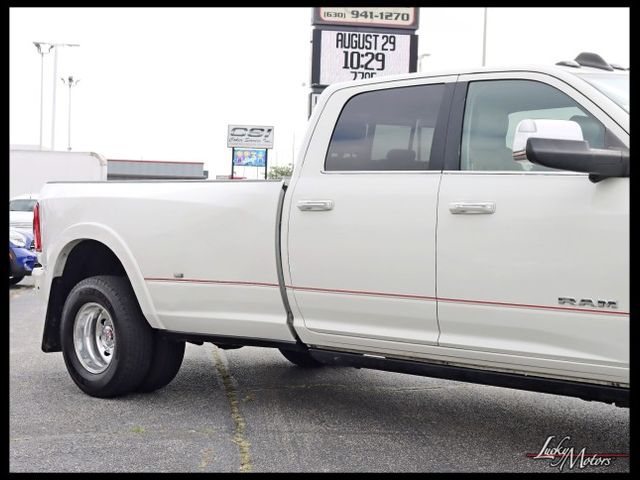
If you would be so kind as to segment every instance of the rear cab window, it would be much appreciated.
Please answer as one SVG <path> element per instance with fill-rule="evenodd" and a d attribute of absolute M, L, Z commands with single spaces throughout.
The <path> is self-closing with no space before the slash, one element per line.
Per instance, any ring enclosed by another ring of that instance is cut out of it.
<path fill-rule="evenodd" d="M 423 85 L 376 90 L 355 95 L 344 106 L 334 129 L 325 160 L 325 171 L 382 171 L 386 170 L 403 171 L 429 170 L 434 136 L 445 92 L 445 84 L 430 84 Z"/>

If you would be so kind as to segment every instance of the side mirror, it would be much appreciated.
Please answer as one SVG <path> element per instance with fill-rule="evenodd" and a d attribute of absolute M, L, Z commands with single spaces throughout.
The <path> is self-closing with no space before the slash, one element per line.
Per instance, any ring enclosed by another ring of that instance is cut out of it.
<path fill-rule="evenodd" d="M 581 128 L 575 121 L 545 120 L 523 120 L 517 125 L 513 146 L 513 158 L 518 161 L 527 160 L 533 163 L 551 168 L 572 171 L 589 173 L 590 180 L 596 182 L 609 177 L 629 177 L 629 150 L 599 149 L 590 148 L 588 142 L 583 140 Z"/>
<path fill-rule="evenodd" d="M 540 138 L 560 140 L 564 140 L 583 141 L 583 136 L 581 126 L 576 122 L 567 120 L 531 119 L 526 119 L 519 122 L 515 132 L 512 151 L 514 160 L 521 161 L 531 160 L 527 158 L 526 153 L 527 142 L 529 138 Z"/>

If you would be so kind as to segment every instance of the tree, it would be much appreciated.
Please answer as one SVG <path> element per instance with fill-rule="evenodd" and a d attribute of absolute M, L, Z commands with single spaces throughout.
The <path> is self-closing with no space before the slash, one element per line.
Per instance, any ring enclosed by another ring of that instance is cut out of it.
<path fill-rule="evenodd" d="M 293 164 L 289 164 L 284 166 L 270 166 L 268 173 L 268 179 L 281 179 L 287 177 L 291 177 L 293 172 Z"/>

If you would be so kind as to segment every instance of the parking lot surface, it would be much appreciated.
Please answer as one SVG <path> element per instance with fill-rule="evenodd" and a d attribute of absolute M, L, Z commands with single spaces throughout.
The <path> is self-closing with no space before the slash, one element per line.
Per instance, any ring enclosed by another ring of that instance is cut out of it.
<path fill-rule="evenodd" d="M 187 344 L 185 360 L 174 382 L 153 394 L 137 394 L 115 399 L 96 399 L 83 394 L 68 376 L 61 353 L 45 354 L 40 350 L 44 311 L 29 278 L 10 289 L 10 470 L 17 472 L 151 472 L 380 471 L 469 472 L 473 471 L 550 472 L 571 470 L 569 463 L 553 466 L 550 459 L 535 459 L 526 454 L 537 454 L 551 435 L 551 446 L 569 435 L 563 446 L 592 453 L 617 453 L 608 466 L 580 466 L 576 461 L 572 469 L 588 472 L 629 471 L 629 409 L 577 399 L 384 372 L 328 367 L 308 371 L 292 365 L 274 349 L 245 347 L 237 350 L 222 350 L 208 343 L 203 346 Z"/>

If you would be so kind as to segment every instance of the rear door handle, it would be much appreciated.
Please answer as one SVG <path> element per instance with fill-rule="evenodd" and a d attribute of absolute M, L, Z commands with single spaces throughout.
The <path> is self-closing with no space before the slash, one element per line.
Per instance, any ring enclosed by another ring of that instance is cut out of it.
<path fill-rule="evenodd" d="M 496 207 L 495 202 L 453 202 L 449 204 L 449 209 L 452 214 L 494 214 Z"/>
<path fill-rule="evenodd" d="M 327 211 L 333 209 L 334 203 L 332 200 L 302 200 L 297 202 L 297 207 L 302 211 Z"/>

